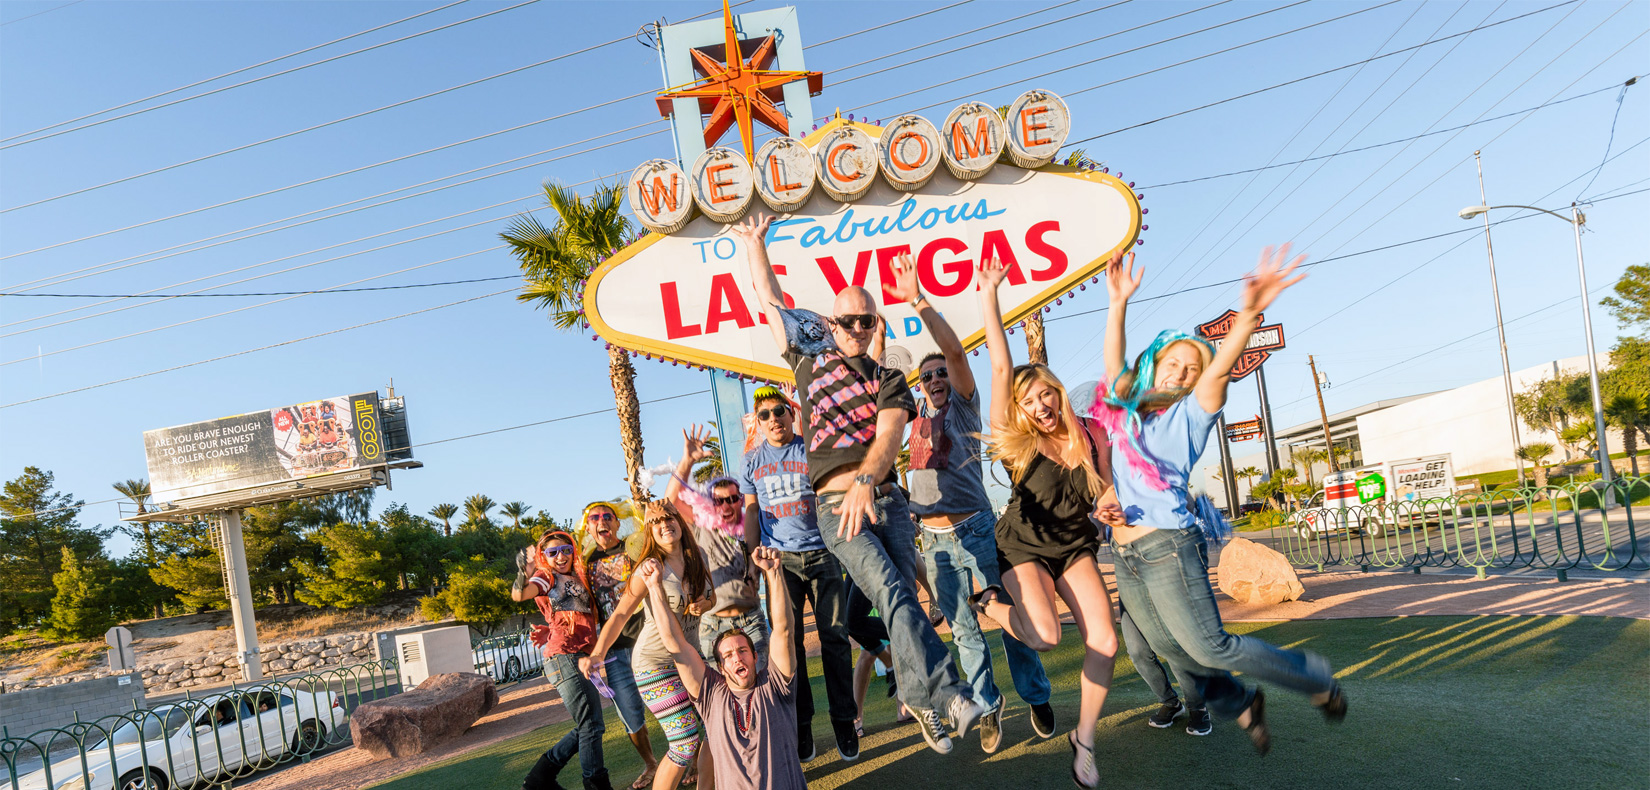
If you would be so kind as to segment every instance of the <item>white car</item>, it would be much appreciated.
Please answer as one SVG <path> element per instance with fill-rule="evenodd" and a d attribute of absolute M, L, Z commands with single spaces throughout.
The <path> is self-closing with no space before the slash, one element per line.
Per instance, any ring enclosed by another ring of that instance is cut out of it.
<path fill-rule="evenodd" d="M 511 682 L 516 681 L 542 668 L 544 661 L 540 648 L 530 641 L 528 631 L 487 638 L 473 649 L 473 659 L 476 673 L 490 676 L 497 682 Z"/>
<path fill-rule="evenodd" d="M 1349 509 L 1321 507 L 1310 507 L 1292 512 L 1285 521 L 1286 530 L 1296 533 L 1302 538 L 1309 539 L 1320 533 L 1345 531 L 1349 532 L 1360 531 L 1370 536 L 1378 536 L 1382 530 L 1382 522 L 1379 518 Z"/>
<path fill-rule="evenodd" d="M 278 763 L 292 754 L 309 754 L 325 746 L 329 727 L 341 725 L 345 719 L 341 698 L 329 690 L 299 691 L 283 685 L 257 685 L 230 692 L 179 702 L 132 714 L 105 739 L 88 739 L 85 750 L 50 765 L 50 782 L 45 767 L 20 778 L 18 790 L 167 790 L 186 787 L 225 774 L 242 776 Z"/>

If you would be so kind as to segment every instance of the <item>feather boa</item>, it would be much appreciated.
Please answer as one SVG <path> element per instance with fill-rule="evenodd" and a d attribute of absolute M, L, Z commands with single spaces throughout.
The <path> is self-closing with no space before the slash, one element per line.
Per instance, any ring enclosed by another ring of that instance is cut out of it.
<path fill-rule="evenodd" d="M 729 477 L 719 477 L 709 481 L 702 490 L 679 477 L 675 478 L 682 487 L 675 496 L 692 511 L 696 525 L 737 540 L 744 540 L 744 509 L 739 508 L 737 517 L 731 522 L 724 521 L 719 514 L 711 493 L 717 486 L 737 482 Z"/>

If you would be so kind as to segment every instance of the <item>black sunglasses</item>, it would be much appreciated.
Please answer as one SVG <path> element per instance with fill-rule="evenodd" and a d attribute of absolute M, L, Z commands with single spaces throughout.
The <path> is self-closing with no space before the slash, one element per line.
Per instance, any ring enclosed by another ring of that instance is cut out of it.
<path fill-rule="evenodd" d="M 788 406 L 782 404 L 774 406 L 770 409 L 763 409 L 756 412 L 756 415 L 759 421 L 768 421 L 770 418 L 775 419 L 781 418 L 788 414 L 789 410 Z"/>
<path fill-rule="evenodd" d="M 928 371 L 924 371 L 920 376 L 920 380 L 925 383 L 936 377 L 943 379 L 948 379 L 948 368 L 941 366 Z"/>
<path fill-rule="evenodd" d="M 741 501 L 741 496 L 737 494 L 721 497 L 713 497 L 714 504 L 721 505 L 734 504 Z"/>
<path fill-rule="evenodd" d="M 845 329 L 852 330 L 856 328 L 867 331 L 872 329 L 876 326 L 877 320 L 875 314 L 846 314 L 848 315 L 837 316 L 831 319 L 832 322 Z"/>

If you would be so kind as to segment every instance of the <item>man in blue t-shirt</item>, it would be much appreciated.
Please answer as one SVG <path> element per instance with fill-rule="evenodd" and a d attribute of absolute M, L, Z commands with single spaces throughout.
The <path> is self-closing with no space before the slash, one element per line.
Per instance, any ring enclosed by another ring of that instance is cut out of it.
<path fill-rule="evenodd" d="M 845 761 L 856 760 L 859 753 L 852 674 L 852 660 L 846 624 L 846 588 L 840 563 L 826 550 L 815 516 L 816 498 L 809 479 L 806 448 L 794 429 L 795 413 L 780 391 L 770 386 L 757 389 L 754 398 L 757 426 L 765 441 L 744 455 L 739 484 L 746 504 L 746 543 L 753 549 L 759 544 L 780 550 L 783 573 L 793 612 L 793 643 L 796 656 L 804 656 L 802 619 L 804 601 L 811 599 L 821 646 L 821 658 L 832 725 L 839 753 Z M 811 725 L 814 707 L 806 660 L 799 660 L 795 680 L 797 687 L 795 696 L 799 757 L 805 764 L 816 756 Z"/>

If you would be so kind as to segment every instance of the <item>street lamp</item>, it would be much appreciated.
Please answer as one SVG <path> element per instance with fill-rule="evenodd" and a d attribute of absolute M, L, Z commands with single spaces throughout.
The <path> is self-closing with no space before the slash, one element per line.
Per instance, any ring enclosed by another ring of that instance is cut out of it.
<path fill-rule="evenodd" d="M 1462 219 L 1469 219 L 1479 213 L 1485 213 L 1484 226 L 1491 281 L 1492 301 L 1494 306 L 1500 356 L 1503 369 L 1504 391 L 1508 410 L 1509 426 L 1512 439 L 1512 455 L 1517 472 L 1519 489 L 1523 490 L 1528 487 L 1523 459 L 1520 455 L 1521 446 L 1509 359 L 1502 315 L 1490 228 L 1487 211 L 1469 214 L 1465 211 L 1461 212 Z M 1487 205 L 1487 198 L 1485 194 L 1482 165 L 1479 151 L 1474 151 L 1481 196 L 1481 203 Z"/>
<path fill-rule="evenodd" d="M 1614 479 L 1613 468 L 1609 457 L 1603 407 L 1600 389 L 1590 312 L 1590 301 L 1581 242 L 1581 229 L 1586 219 L 1576 204 L 1571 203 L 1572 217 L 1567 217 L 1556 212 L 1536 207 L 1519 205 L 1475 206 L 1462 209 L 1458 215 L 1465 220 L 1470 220 L 1495 209 L 1522 209 L 1535 211 L 1552 216 L 1572 225 L 1576 246 L 1590 385 L 1595 420 L 1596 450 L 1601 476 L 1606 488 L 1606 496 L 1612 499 L 1610 485 Z"/>

